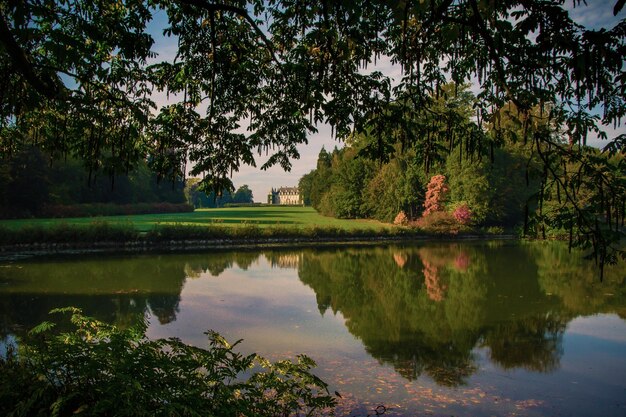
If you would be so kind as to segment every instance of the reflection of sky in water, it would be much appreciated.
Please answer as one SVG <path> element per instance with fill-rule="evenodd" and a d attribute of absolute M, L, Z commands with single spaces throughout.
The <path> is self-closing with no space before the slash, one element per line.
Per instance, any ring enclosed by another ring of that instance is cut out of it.
<path fill-rule="evenodd" d="M 623 320 L 614 315 L 603 314 L 599 314 L 594 316 L 574 318 L 568 325 L 568 333 L 571 335 L 587 336 L 595 338 L 619 342 L 626 344 L 626 331 Z"/>
<path fill-rule="evenodd" d="M 176 321 L 161 326 L 153 317 L 148 333 L 150 337 L 178 337 L 190 343 L 206 347 L 205 329 L 215 329 L 232 342 L 240 338 L 245 339 L 238 349 L 246 354 L 254 351 L 273 360 L 305 352 L 318 362 L 316 373 L 330 383 L 331 392 L 338 390 L 342 396 L 343 412 L 366 416 L 380 403 L 388 407 L 386 415 L 456 415 L 540 416 L 551 415 L 596 416 L 626 416 L 626 323 L 617 316 L 607 314 L 576 318 L 569 323 L 562 340 L 562 354 L 557 370 L 543 373 L 516 367 L 504 369 L 490 361 L 490 347 L 477 347 L 471 352 L 479 369 L 467 378 L 467 384 L 451 388 L 439 386 L 424 374 L 412 381 L 403 378 L 387 361 L 383 362 L 368 355 L 361 341 L 347 331 L 341 311 L 335 314 L 329 308 L 322 317 L 319 311 L 315 291 L 300 282 L 297 269 L 273 268 L 267 259 L 261 255 L 246 271 L 235 266 L 216 277 L 205 271 L 185 281 Z"/>
<path fill-rule="evenodd" d="M 228 269 L 216 277 L 205 271 L 197 278 L 187 280 L 181 294 L 181 300 L 176 320 L 162 327 L 153 319 L 148 333 L 150 337 L 176 336 L 188 342 L 203 346 L 206 340 L 202 332 L 209 329 L 217 331 L 231 342 L 244 338 L 239 350 L 249 353 L 253 351 L 264 356 L 276 358 L 291 354 L 304 353 L 315 358 L 332 353 L 345 352 L 352 355 L 357 351 L 364 351 L 360 343 L 353 338 L 343 324 L 344 320 L 340 313 L 334 315 L 329 310 L 322 316 L 318 309 L 314 291 L 300 282 L 295 269 L 271 268 L 266 258 L 262 257 L 246 271 L 236 267 Z"/>
<path fill-rule="evenodd" d="M 515 403 L 520 415 L 557 416 L 565 415 L 580 416 L 626 416 L 626 323 L 616 315 L 600 315 L 575 318 L 568 326 L 563 338 L 563 351 L 558 370 L 544 374 L 519 369 L 505 370 L 490 362 L 488 349 L 476 349 L 481 358 L 480 372 L 474 375 L 470 383 L 483 387 L 489 387 L 494 401 L 507 397 Z"/>

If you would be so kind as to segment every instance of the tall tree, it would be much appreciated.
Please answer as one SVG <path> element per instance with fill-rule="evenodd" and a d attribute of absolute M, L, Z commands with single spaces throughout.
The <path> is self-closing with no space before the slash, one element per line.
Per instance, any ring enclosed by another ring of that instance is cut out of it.
<path fill-rule="evenodd" d="M 233 196 L 233 202 L 236 203 L 254 203 L 252 191 L 248 186 L 249 185 L 244 184 L 238 188 Z"/>

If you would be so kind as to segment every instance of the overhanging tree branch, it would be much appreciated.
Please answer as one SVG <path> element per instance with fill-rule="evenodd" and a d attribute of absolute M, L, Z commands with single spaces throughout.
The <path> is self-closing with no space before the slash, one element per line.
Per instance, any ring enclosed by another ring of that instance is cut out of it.
<path fill-rule="evenodd" d="M 251 16 L 246 9 L 230 5 L 210 3 L 204 0 L 176 0 L 180 3 L 197 7 L 208 11 L 214 13 L 219 11 L 232 13 L 245 19 L 255 31 L 270 53 L 273 59 L 276 63 L 280 63 L 275 53 L 275 50 L 272 43 Z"/>
<path fill-rule="evenodd" d="M 487 48 L 490 59 L 495 67 L 496 71 L 497 80 L 506 93 L 508 99 L 512 101 L 520 110 L 528 110 L 529 106 L 522 103 L 519 100 L 511 90 L 506 79 L 506 75 L 501 58 L 499 55 L 493 38 L 489 32 L 480 13 L 476 0 L 470 0 L 474 19 L 474 27 L 483 39 Z"/>
<path fill-rule="evenodd" d="M 50 77 L 42 78 L 35 72 L 33 64 L 26 51 L 23 50 L 15 39 L 3 14 L 0 11 L 0 42 L 11 59 L 13 64 L 13 68 L 21 74 L 36 91 L 48 98 L 55 99 L 61 97 L 62 89 L 56 81 Z"/>

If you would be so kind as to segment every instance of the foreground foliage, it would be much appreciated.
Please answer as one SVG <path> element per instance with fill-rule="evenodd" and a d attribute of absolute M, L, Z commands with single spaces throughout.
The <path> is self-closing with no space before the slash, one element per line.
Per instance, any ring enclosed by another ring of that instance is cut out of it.
<path fill-rule="evenodd" d="M 19 353 L 10 352 L 0 360 L 0 377 L 2 381 L 0 393 L 0 414 L 10 416 L 173 416 L 259 416 L 320 415 L 335 405 L 334 399 L 328 395 L 327 385 L 310 372 L 315 363 L 306 356 L 299 356 L 295 362 L 287 360 L 272 363 L 254 354 L 246 356 L 233 351 L 238 342 L 231 346 L 218 333 L 208 332 L 209 348 L 205 349 L 187 345 L 177 339 L 148 340 L 144 334 L 145 326 L 122 329 L 85 316 L 77 308 L 62 308 L 52 312 L 70 314 L 70 330 L 55 332 L 59 324 L 44 322 L 32 330 L 29 338 L 20 342 Z"/>

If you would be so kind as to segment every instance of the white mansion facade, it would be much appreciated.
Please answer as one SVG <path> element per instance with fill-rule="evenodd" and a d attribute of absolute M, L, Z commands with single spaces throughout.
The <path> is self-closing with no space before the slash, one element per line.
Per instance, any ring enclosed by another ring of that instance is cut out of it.
<path fill-rule="evenodd" d="M 275 205 L 301 205 L 302 201 L 300 196 L 298 187 L 281 187 L 277 189 L 272 188 L 268 196 L 267 204 Z"/>

